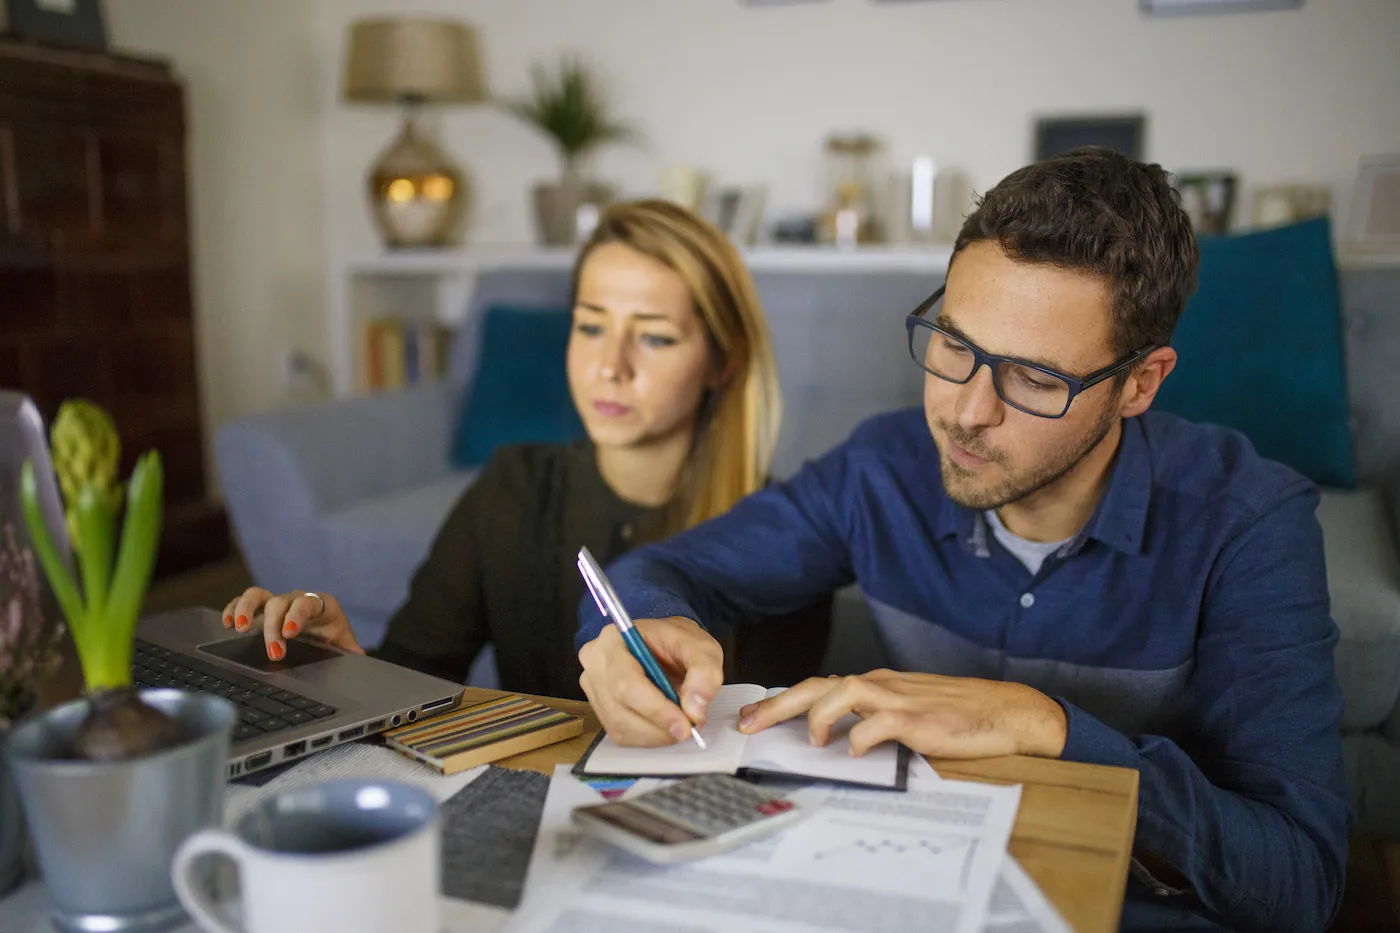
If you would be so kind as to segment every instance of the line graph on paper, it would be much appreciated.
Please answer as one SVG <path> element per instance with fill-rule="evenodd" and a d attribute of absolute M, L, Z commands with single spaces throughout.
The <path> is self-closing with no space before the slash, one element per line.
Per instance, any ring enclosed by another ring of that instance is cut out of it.
<path fill-rule="evenodd" d="M 911 886 L 929 893 L 961 895 L 969 883 L 980 839 L 971 836 L 905 833 L 894 827 L 877 827 L 828 821 L 817 838 L 809 838 L 809 844 L 800 855 L 789 850 L 789 858 L 804 863 L 806 874 L 837 882 L 854 878 L 878 879 L 882 887 L 886 885 L 906 890 Z"/>

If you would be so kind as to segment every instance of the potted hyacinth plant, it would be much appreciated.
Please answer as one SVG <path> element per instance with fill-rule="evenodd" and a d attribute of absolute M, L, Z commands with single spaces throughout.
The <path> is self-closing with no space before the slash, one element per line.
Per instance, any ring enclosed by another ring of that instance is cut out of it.
<path fill-rule="evenodd" d="M 560 181 L 537 183 L 534 193 L 539 235 L 544 245 L 570 245 L 580 236 L 580 209 L 604 207 L 613 197 L 609 187 L 588 179 L 585 164 L 588 157 L 604 143 L 634 141 L 637 133 L 628 125 L 612 117 L 602 93 L 590 71 L 579 57 L 565 58 L 554 73 L 539 64 L 532 68 L 533 88 L 529 95 L 503 102 L 507 110 L 548 137 L 554 145 L 561 161 Z"/>
<path fill-rule="evenodd" d="M 155 564 L 162 519 L 163 468 L 157 451 L 141 454 L 127 483 L 119 481 L 120 443 L 112 418 L 97 405 L 79 399 L 63 403 L 54 424 L 50 443 L 73 559 L 43 521 L 40 469 L 31 458 L 20 469 L 20 506 L 35 554 L 71 633 L 86 688 L 84 697 L 30 718 L 12 731 L 6 746 L 58 928 L 160 930 L 185 920 L 168 877 L 174 849 L 191 833 L 221 819 L 224 771 L 234 713 L 220 698 L 172 690 L 136 690 L 131 679 L 136 625 Z"/>

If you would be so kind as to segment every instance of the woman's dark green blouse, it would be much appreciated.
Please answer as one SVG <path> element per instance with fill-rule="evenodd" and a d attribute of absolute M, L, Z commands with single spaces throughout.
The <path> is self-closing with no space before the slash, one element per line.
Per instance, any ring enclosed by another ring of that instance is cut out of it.
<path fill-rule="evenodd" d="M 384 641 L 371 655 L 461 683 L 483 646 L 493 644 L 501 687 L 518 692 L 581 698 L 580 667 L 573 644 L 578 606 L 586 590 L 576 568 L 576 551 L 586 545 L 604 567 L 647 538 L 647 527 L 659 527 L 659 513 L 621 500 L 601 478 L 590 442 L 577 441 L 567 445 L 520 445 L 501 448 L 454 505 L 411 583 L 408 600 L 392 615 Z M 738 679 L 768 685 L 785 685 L 817 673 L 830 629 L 830 602 L 825 600 L 800 613 L 736 631 L 731 671 Z"/>

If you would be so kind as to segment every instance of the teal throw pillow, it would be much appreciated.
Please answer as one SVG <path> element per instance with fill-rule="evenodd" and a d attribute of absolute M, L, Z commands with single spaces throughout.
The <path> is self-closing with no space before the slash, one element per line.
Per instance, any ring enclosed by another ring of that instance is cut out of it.
<path fill-rule="evenodd" d="M 1222 424 L 1243 431 L 1262 455 L 1283 462 L 1324 486 L 1354 487 L 1357 467 L 1348 425 L 1349 416 L 1339 290 L 1327 219 L 1320 219 L 1247 235 L 1200 238 L 1201 260 L 1198 291 L 1185 309 L 1172 342 L 1181 360 L 1163 385 L 1153 406 L 1195 421 Z"/>
<path fill-rule="evenodd" d="M 464 394 L 451 451 L 451 461 L 459 468 L 477 467 L 487 462 L 498 447 L 519 443 L 563 443 L 583 435 L 583 427 L 571 399 L 566 376 L 566 350 L 572 323 L 571 310 L 490 306 L 485 312 L 479 345 L 480 350 L 475 376 Z"/>

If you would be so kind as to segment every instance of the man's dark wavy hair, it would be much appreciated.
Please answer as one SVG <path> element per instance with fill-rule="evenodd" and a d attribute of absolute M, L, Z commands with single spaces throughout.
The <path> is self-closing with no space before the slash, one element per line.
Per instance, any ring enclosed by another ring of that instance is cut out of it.
<path fill-rule="evenodd" d="M 1194 231 L 1166 172 L 1158 165 L 1141 163 L 1104 148 L 1086 147 L 1014 171 L 983 196 L 962 227 L 953 251 L 954 259 L 968 244 L 994 240 L 1012 260 L 1047 264 L 1102 276 L 1110 285 L 1113 301 L 1111 339 L 1116 357 L 1122 358 L 1147 346 L 1167 346 L 1187 300 L 1195 290 L 1199 253 Z"/>

